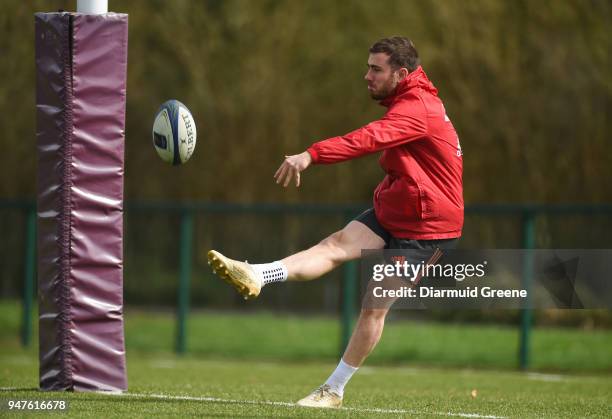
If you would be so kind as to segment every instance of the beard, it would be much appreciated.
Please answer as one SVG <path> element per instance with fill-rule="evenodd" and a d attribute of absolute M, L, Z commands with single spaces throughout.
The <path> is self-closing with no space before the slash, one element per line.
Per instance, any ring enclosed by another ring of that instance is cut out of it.
<path fill-rule="evenodd" d="M 374 100 L 380 101 L 385 99 L 394 93 L 397 83 L 391 78 L 378 89 L 370 92 L 370 97 Z"/>

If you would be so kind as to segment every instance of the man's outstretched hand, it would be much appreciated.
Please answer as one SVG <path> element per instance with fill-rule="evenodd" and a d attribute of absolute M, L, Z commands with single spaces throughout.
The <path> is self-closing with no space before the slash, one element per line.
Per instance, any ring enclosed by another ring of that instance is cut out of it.
<path fill-rule="evenodd" d="M 300 187 L 300 173 L 308 167 L 312 163 L 312 158 L 309 152 L 307 151 L 300 154 L 288 156 L 285 156 L 285 159 L 274 175 L 277 184 L 281 184 L 286 188 L 295 176 L 296 187 Z"/>

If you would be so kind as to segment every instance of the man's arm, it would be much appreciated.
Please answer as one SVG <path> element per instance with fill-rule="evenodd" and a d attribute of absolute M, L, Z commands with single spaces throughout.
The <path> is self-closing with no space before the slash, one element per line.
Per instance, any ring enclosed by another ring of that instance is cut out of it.
<path fill-rule="evenodd" d="M 388 113 L 382 119 L 374 121 L 365 126 L 343 136 L 334 137 L 315 143 L 304 152 L 300 154 L 285 157 L 284 161 L 274 175 L 277 184 L 282 184 L 286 188 L 295 176 L 296 186 L 300 186 L 300 173 L 313 163 L 327 164 L 341 162 L 396 146 L 425 137 L 427 133 L 427 124 L 424 109 L 417 108 L 411 115 L 403 115 L 395 113 Z"/>
<path fill-rule="evenodd" d="M 314 163 L 325 164 L 341 162 L 403 144 L 410 141 L 421 139 L 427 135 L 427 126 L 426 117 L 423 112 L 410 115 L 390 114 L 385 115 L 382 119 L 374 121 L 365 126 L 343 136 L 333 137 L 313 144 L 308 150 L 312 156 Z"/>

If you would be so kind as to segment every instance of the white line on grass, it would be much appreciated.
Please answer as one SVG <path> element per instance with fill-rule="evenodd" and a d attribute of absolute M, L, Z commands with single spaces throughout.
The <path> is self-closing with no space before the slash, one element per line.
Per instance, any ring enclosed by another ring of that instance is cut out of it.
<path fill-rule="evenodd" d="M 159 394 L 121 393 L 117 394 L 126 397 L 154 398 L 156 399 L 177 400 L 200 401 L 233 404 L 242 404 L 261 405 L 291 407 L 297 407 L 295 403 L 263 400 L 247 400 L 227 399 L 204 396 L 183 396 Z M 448 412 L 419 412 L 410 410 L 398 409 L 366 408 L 348 407 L 342 407 L 337 410 L 340 410 L 364 413 L 399 414 L 421 415 L 427 413 L 442 416 L 459 417 L 485 419 L 503 419 L 506 417 L 491 415 L 483 415 L 472 413 Z"/>
<path fill-rule="evenodd" d="M 566 377 L 562 375 L 554 374 L 549 374 L 535 373 L 529 372 L 531 373 L 527 373 L 527 378 L 533 380 L 537 380 L 550 382 L 554 382 L 565 381 Z"/>

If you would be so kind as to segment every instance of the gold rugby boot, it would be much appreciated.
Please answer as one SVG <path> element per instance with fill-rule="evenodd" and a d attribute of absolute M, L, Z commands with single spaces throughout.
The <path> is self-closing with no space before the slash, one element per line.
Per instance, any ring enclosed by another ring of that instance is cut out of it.
<path fill-rule="evenodd" d="M 300 406 L 310 407 L 329 408 L 338 408 L 342 406 L 342 397 L 338 394 L 332 391 L 330 386 L 328 384 L 324 384 L 315 390 L 310 394 L 297 402 L 296 404 Z"/>
<path fill-rule="evenodd" d="M 207 254 L 208 262 L 215 274 L 231 285 L 243 296 L 245 300 L 257 298 L 261 290 L 261 282 L 253 268 L 247 263 L 234 260 L 226 257 L 220 253 L 214 250 L 210 250 Z"/>

